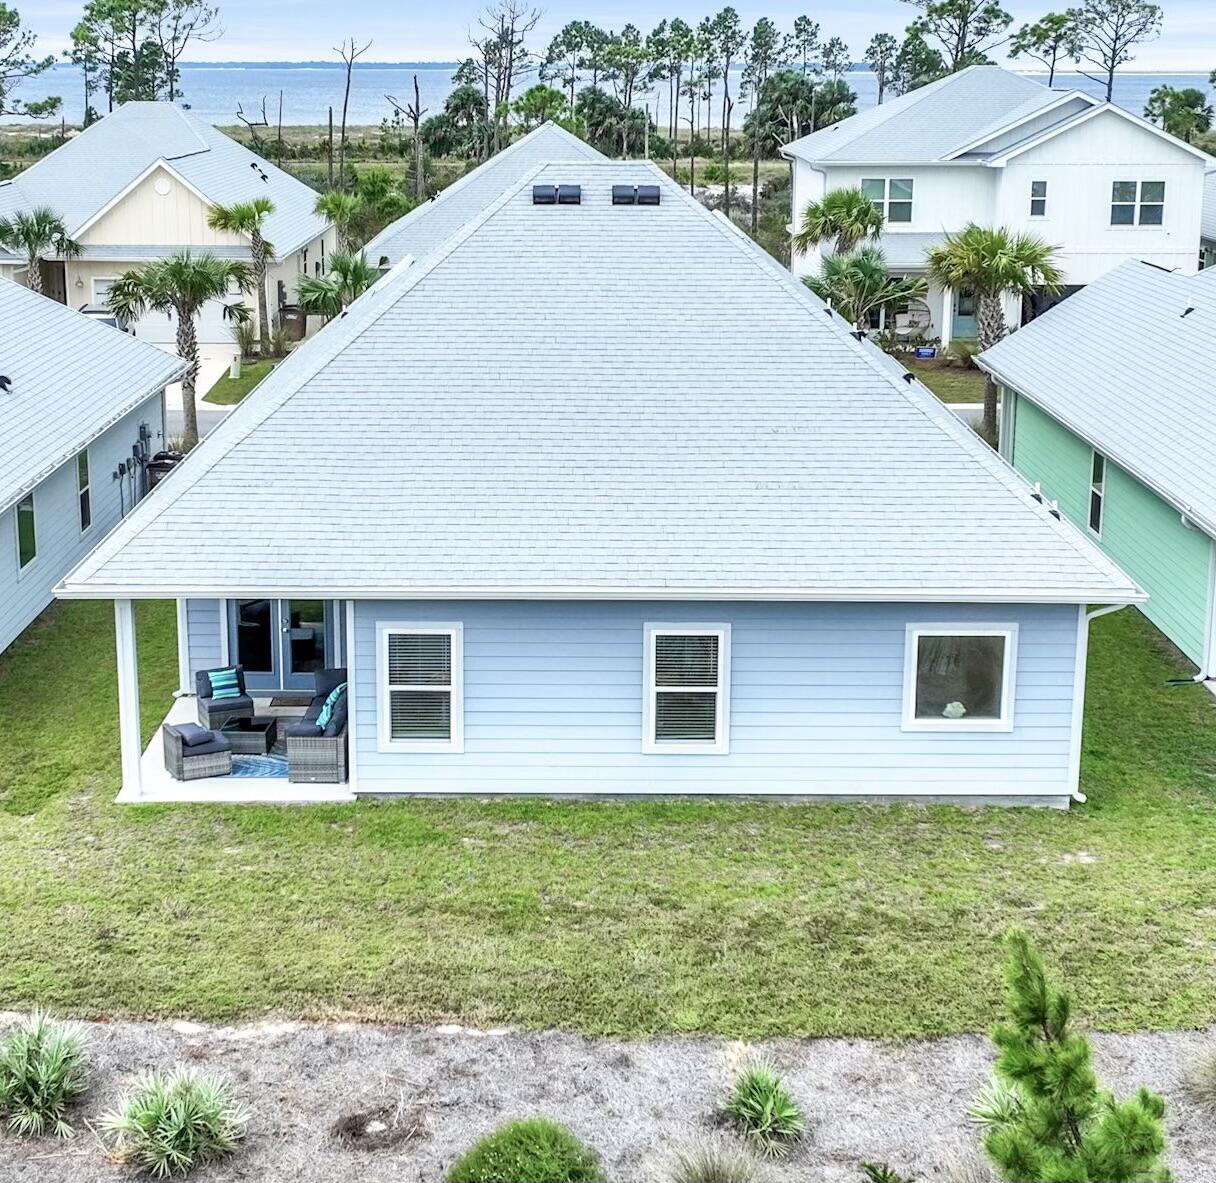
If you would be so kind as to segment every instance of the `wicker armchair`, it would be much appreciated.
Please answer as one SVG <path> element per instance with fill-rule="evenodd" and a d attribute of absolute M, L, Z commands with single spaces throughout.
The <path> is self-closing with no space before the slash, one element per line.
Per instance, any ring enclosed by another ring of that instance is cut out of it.
<path fill-rule="evenodd" d="M 213 697 L 209 671 L 199 671 L 195 674 L 198 720 L 200 725 L 209 730 L 219 730 L 228 720 L 254 717 L 254 703 L 245 686 L 243 667 L 238 664 L 235 669 L 240 695 L 234 698 L 217 699 Z"/>
<path fill-rule="evenodd" d="M 166 724 L 162 728 L 163 745 L 166 770 L 177 780 L 185 781 L 231 774 L 232 765 L 232 752 L 228 741 L 221 736 L 212 734 L 210 739 L 200 744 L 190 745 L 185 742 L 186 736 L 177 726 Z"/>
<path fill-rule="evenodd" d="M 289 783 L 344 783 L 347 778 L 347 731 L 345 727 L 340 734 L 332 736 L 321 735 L 307 736 L 293 735 L 289 732 L 286 740 Z"/>

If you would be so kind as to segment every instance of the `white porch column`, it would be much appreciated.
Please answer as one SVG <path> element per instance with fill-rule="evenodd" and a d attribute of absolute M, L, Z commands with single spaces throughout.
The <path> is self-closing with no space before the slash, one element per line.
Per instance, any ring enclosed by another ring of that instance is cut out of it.
<path fill-rule="evenodd" d="M 178 598 L 176 602 L 176 616 L 178 667 L 179 685 L 177 696 L 184 696 L 192 693 L 189 665 L 188 626 L 186 600 Z"/>
<path fill-rule="evenodd" d="M 357 791 L 358 779 L 358 713 L 356 650 L 356 600 L 348 599 L 345 604 L 344 641 L 344 657 L 347 674 L 347 704 L 348 712 L 347 735 L 347 787 L 351 793 Z"/>
<path fill-rule="evenodd" d="M 123 790 L 128 796 L 138 796 L 142 791 L 140 764 L 142 751 L 136 637 L 132 600 L 115 600 L 116 642 L 119 703 L 119 727 Z"/>
<path fill-rule="evenodd" d="M 950 286 L 942 289 L 942 315 L 940 327 L 941 350 L 945 353 L 952 341 L 954 291 Z"/>

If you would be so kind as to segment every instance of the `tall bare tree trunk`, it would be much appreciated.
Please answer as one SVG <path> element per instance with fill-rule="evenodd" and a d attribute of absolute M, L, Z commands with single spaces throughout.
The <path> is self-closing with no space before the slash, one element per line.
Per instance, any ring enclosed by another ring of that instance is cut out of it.
<path fill-rule="evenodd" d="M 1007 334 L 1001 293 L 981 293 L 977 302 L 977 329 L 982 349 L 986 350 L 996 345 Z M 985 383 L 983 421 L 983 435 L 995 447 L 997 442 L 997 386 L 991 374 L 986 374 Z"/>
<path fill-rule="evenodd" d="M 265 242 L 259 230 L 255 228 L 251 235 L 251 245 L 253 256 L 253 270 L 257 288 L 260 352 L 263 359 L 269 358 L 271 354 L 270 332 L 267 291 L 267 254 Z"/>
<path fill-rule="evenodd" d="M 27 285 L 30 290 L 40 294 L 44 292 L 41 270 L 41 261 L 37 254 L 29 254 L 27 262 Z"/>
<path fill-rule="evenodd" d="M 199 440 L 196 400 L 196 385 L 199 367 L 199 354 L 196 327 L 194 321 L 194 309 L 177 305 L 176 310 L 177 317 L 176 340 L 179 356 L 188 361 L 190 365 L 182 379 L 183 430 L 186 451 L 194 448 Z"/>

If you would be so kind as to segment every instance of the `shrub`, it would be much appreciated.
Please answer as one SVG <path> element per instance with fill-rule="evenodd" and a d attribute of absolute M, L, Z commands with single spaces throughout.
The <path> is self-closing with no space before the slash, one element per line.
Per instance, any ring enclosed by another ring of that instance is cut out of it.
<path fill-rule="evenodd" d="M 447 1174 L 448 1183 L 598 1183 L 602 1178 L 598 1156 L 562 1125 L 545 1118 L 529 1118 L 510 1122 L 493 1133 L 481 1139 L 453 1164 Z"/>
<path fill-rule="evenodd" d="M 230 327 L 230 331 L 239 349 L 242 358 L 249 359 L 254 355 L 258 342 L 258 334 L 256 326 L 251 318 L 235 321 Z"/>
<path fill-rule="evenodd" d="M 777 1072 L 770 1064 L 761 1062 L 744 1069 L 738 1078 L 724 1106 L 726 1112 L 764 1154 L 779 1155 L 805 1131 L 805 1119 Z"/>
<path fill-rule="evenodd" d="M 5 1115 L 10 1129 L 23 1136 L 40 1135 L 50 1131 L 61 1137 L 69 1137 L 74 1132 L 64 1117 L 69 1104 L 83 1092 L 85 1083 L 83 1038 L 77 1030 L 53 1021 L 45 1014 L 36 1013 L 13 1030 L 0 1046 L 0 1114 Z"/>
<path fill-rule="evenodd" d="M 133 1091 L 124 1098 L 117 1111 L 104 1115 L 101 1126 L 116 1137 L 116 1149 L 120 1158 L 149 1171 L 154 1176 L 185 1175 L 198 1166 L 229 1154 L 243 1135 L 247 1117 L 230 1096 L 230 1085 L 217 1077 L 190 1069 L 179 1069 L 170 1074 L 149 1073 L 138 1080 Z"/>
<path fill-rule="evenodd" d="M 1011 1022 L 992 1033 L 999 1052 L 995 1075 L 1010 1095 L 983 1107 L 988 1128 L 983 1138 L 984 1150 L 1005 1179 L 1023 1183 L 1043 1183 L 1069 1179 L 1120 1180 L 1153 1183 L 1171 1178 L 1164 1162 L 1163 1099 L 1142 1087 L 1134 1097 L 1120 1102 L 1099 1087 L 1087 1038 L 1072 1031 L 1070 997 L 1047 980 L 1042 962 L 1024 932 L 1013 932 L 1008 939 L 1009 959 L 1006 971 Z"/>
<path fill-rule="evenodd" d="M 1184 1074 L 1184 1085 L 1187 1095 L 1198 1104 L 1206 1109 L 1216 1111 L 1216 1049 L 1210 1049 L 1189 1065 Z"/>
<path fill-rule="evenodd" d="M 915 1183 L 911 1178 L 900 1174 L 885 1163 L 861 1162 L 860 1167 L 864 1179 L 869 1183 Z"/>
<path fill-rule="evenodd" d="M 708 1140 L 679 1148 L 674 1152 L 670 1176 L 672 1183 L 750 1183 L 755 1174 L 755 1165 L 750 1157 L 735 1147 L 712 1140 Z"/>

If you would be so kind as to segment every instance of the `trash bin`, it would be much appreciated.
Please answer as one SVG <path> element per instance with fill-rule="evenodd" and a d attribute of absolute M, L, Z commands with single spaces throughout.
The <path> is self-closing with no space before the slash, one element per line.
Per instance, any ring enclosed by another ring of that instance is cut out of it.
<path fill-rule="evenodd" d="M 289 340 L 296 341 L 301 341 L 305 338 L 307 318 L 305 313 L 299 306 L 291 305 L 283 305 L 279 311 L 280 321 Z"/>
<path fill-rule="evenodd" d="M 146 469 L 149 490 L 155 488 L 184 458 L 184 454 L 176 451 L 161 451 L 156 453 L 148 463 Z"/>

